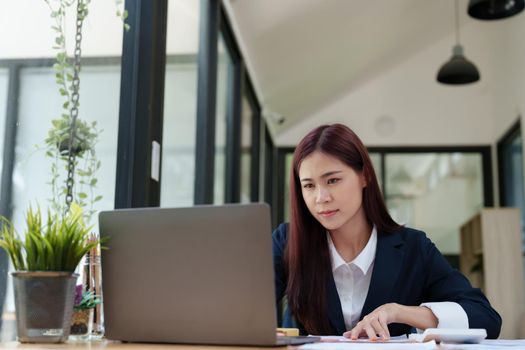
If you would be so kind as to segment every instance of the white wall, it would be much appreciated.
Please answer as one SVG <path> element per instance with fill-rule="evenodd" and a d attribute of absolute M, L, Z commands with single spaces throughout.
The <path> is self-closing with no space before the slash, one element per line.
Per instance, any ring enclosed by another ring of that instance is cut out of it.
<path fill-rule="evenodd" d="M 493 144 L 516 119 L 517 113 L 523 109 L 525 101 L 525 44 L 519 36 L 525 31 L 525 15 L 503 21 L 493 22 L 472 21 L 461 27 L 461 42 L 465 49 L 465 56 L 476 64 L 481 74 L 481 80 L 475 84 L 460 86 L 448 86 L 437 83 L 435 79 L 438 69 L 451 55 L 454 37 L 450 36 L 430 45 L 415 55 L 385 73 L 335 97 L 334 101 L 277 136 L 277 144 L 283 146 L 295 145 L 310 129 L 323 123 L 342 122 L 355 129 L 367 145 L 468 145 Z M 480 36 L 476 33 L 482 25 L 493 26 L 488 35 Z M 469 52 L 483 52 L 483 55 L 472 56 Z M 386 116 L 388 120 L 381 127 L 380 120 Z M 429 61 L 434 68 L 428 71 Z"/>
<path fill-rule="evenodd" d="M 522 15 L 509 20 L 509 29 L 506 33 L 505 37 L 501 37 L 498 43 L 499 47 L 494 54 L 501 63 L 498 68 L 500 73 L 497 83 L 495 104 L 494 127 L 494 140 L 498 140 L 509 128 L 513 124 L 517 121 L 521 114 L 522 129 L 525 122 L 523 115 L 525 112 L 525 43 L 522 36 L 525 32 L 525 16 Z"/>

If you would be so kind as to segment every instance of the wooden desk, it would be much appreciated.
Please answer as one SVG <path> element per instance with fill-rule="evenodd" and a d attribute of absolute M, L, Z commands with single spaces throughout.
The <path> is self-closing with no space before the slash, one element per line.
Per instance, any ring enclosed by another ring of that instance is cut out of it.
<path fill-rule="evenodd" d="M 188 345 L 164 344 L 125 343 L 102 340 L 101 341 L 81 342 L 68 342 L 61 344 L 23 344 L 16 342 L 0 342 L 0 349 L 23 349 L 34 350 L 36 349 L 49 350 L 74 349 L 79 350 L 100 350 L 104 349 L 117 350 L 141 349 L 142 350 L 269 350 L 273 349 L 280 350 L 297 350 L 297 348 L 291 347 L 256 347 L 222 346 Z M 337 347 L 340 350 L 400 350 L 421 349 L 422 345 L 424 349 L 447 350 L 471 350 L 476 348 L 476 345 L 468 344 L 464 345 L 458 344 L 439 344 L 432 348 L 420 343 L 405 343 L 389 344 L 381 343 L 375 344 L 365 343 L 345 344 Z M 525 348 L 525 339 L 519 340 L 511 340 L 507 341 L 503 340 L 504 344 L 495 344 L 490 341 L 482 342 L 481 346 L 485 349 L 498 350 L 506 350 L 521 349 Z"/>
<path fill-rule="evenodd" d="M 162 350 L 166 349 L 173 350 L 254 350 L 266 350 L 273 349 L 286 350 L 286 347 L 278 347 L 274 348 L 262 347 L 219 346 L 189 345 L 163 344 L 129 343 L 123 343 L 104 340 L 99 341 L 81 342 L 73 342 L 69 341 L 61 344 L 23 344 L 14 341 L 10 342 L 0 343 L 0 349 L 37 349 L 54 350 L 67 349 L 90 350 L 106 349 L 115 350 L 127 350 L 131 349 L 154 350 Z"/>

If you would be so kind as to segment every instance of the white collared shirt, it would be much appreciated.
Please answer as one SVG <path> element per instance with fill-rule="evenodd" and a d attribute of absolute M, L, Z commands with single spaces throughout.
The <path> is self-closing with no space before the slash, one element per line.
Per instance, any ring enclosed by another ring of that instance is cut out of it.
<path fill-rule="evenodd" d="M 371 235 L 366 245 L 356 258 L 347 264 L 340 255 L 335 247 L 329 233 L 327 231 L 327 238 L 331 260 L 333 277 L 340 300 L 346 330 L 351 330 L 358 323 L 370 285 L 377 246 L 377 231 L 374 224 Z M 433 303 L 424 303 L 420 305 L 429 308 L 434 314 L 438 320 L 438 328 L 458 328 L 465 329 L 469 327 L 467 314 L 461 306 L 454 302 L 435 302 Z"/>
<path fill-rule="evenodd" d="M 353 261 L 346 263 L 337 251 L 332 241 L 329 233 L 327 233 L 328 242 L 332 265 L 332 271 L 335 283 L 340 299 L 346 329 L 350 330 L 356 325 L 359 320 L 368 291 L 370 284 L 377 244 L 377 233 L 375 225 L 368 242 L 364 248 Z"/>

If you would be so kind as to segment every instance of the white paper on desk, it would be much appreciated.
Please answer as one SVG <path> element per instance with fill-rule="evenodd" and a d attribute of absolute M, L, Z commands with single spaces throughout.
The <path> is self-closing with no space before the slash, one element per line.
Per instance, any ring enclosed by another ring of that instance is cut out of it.
<path fill-rule="evenodd" d="M 525 348 L 525 339 L 519 339 L 517 340 L 484 340 L 478 344 L 448 344 L 442 343 L 439 349 L 442 350 L 504 350 L 521 349 Z"/>
<path fill-rule="evenodd" d="M 435 341 L 431 341 L 424 343 L 410 343 L 405 341 L 401 342 L 381 342 L 365 340 L 361 341 L 337 341 L 319 342 L 302 345 L 297 347 L 297 349 L 304 350 L 432 350 L 437 348 Z"/>
<path fill-rule="evenodd" d="M 360 338 L 356 340 L 353 340 L 349 338 L 343 337 L 345 336 L 321 336 L 321 342 L 350 342 L 357 343 L 355 342 L 362 343 L 374 343 L 383 342 L 381 341 L 372 341 L 367 338 Z M 388 342 L 391 343 L 406 343 L 411 342 L 406 335 L 403 335 L 399 336 L 395 336 L 390 338 Z"/>
<path fill-rule="evenodd" d="M 511 340 L 505 339 L 486 339 L 481 342 L 482 345 L 501 346 L 519 346 L 525 348 L 525 339 L 509 339 Z"/>

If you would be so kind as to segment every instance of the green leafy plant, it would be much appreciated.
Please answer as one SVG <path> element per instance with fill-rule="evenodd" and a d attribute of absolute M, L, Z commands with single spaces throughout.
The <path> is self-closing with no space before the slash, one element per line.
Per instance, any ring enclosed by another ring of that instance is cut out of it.
<path fill-rule="evenodd" d="M 34 210 L 30 207 L 26 214 L 26 229 L 22 240 L 20 236 L 16 234 L 13 224 L 4 217 L 0 217 L 1 222 L 0 237 L 0 245 L 9 255 L 16 271 L 63 271 L 74 272 L 77 266 L 84 255 L 99 244 L 101 240 L 89 240 L 91 228 L 85 226 L 81 207 L 73 203 L 68 213 L 64 216 L 54 215 L 48 210 L 46 223 L 43 221 L 40 209 Z"/>
<path fill-rule="evenodd" d="M 73 201 L 77 203 L 84 208 L 84 219 L 89 223 L 95 211 L 94 204 L 102 199 L 102 195 L 96 193 L 98 181 L 96 175 L 101 166 L 101 162 L 97 158 L 95 147 L 100 133 L 98 129 L 95 121 L 89 124 L 77 118 L 76 127 L 75 139 L 72 150 L 76 152 L 75 163 L 75 182 L 77 185 L 73 193 Z M 64 114 L 61 119 L 52 120 L 53 127 L 48 131 L 48 136 L 45 140 L 45 148 L 46 156 L 52 159 L 51 168 L 51 178 L 49 182 L 52 190 L 52 195 L 50 202 L 52 209 L 57 212 L 63 212 L 67 190 L 66 184 L 67 166 L 69 158 L 68 145 L 70 134 L 70 119 Z"/>
<path fill-rule="evenodd" d="M 88 291 L 84 290 L 84 285 L 80 284 L 76 286 L 75 292 L 74 309 L 77 310 L 81 310 L 94 308 L 98 305 L 102 303 L 102 299 L 95 295 L 93 291 Z"/>
<path fill-rule="evenodd" d="M 91 0 L 44 0 L 50 10 L 50 15 L 53 23 L 51 27 L 54 33 L 53 49 L 56 51 L 55 62 L 53 66 L 58 92 L 63 98 L 61 117 L 53 120 L 45 142 L 46 156 L 52 159 L 50 184 L 52 188 L 51 207 L 58 212 L 65 211 L 72 201 L 85 208 L 84 215 L 85 222 L 90 222 L 94 212 L 94 204 L 103 198 L 100 194 L 95 193 L 98 181 L 96 175 L 101 165 L 96 156 L 95 146 L 102 131 L 97 128 L 96 122 L 88 123 L 78 118 L 79 114 L 79 93 L 81 61 L 82 25 L 89 13 L 89 7 Z M 73 55 L 68 54 L 66 43 L 66 16 L 72 7 L 76 10 L 76 28 Z M 124 9 L 124 0 L 114 0 L 116 7 L 116 16 L 122 20 L 125 31 L 129 30 L 129 24 L 125 23 L 129 13 Z"/>

